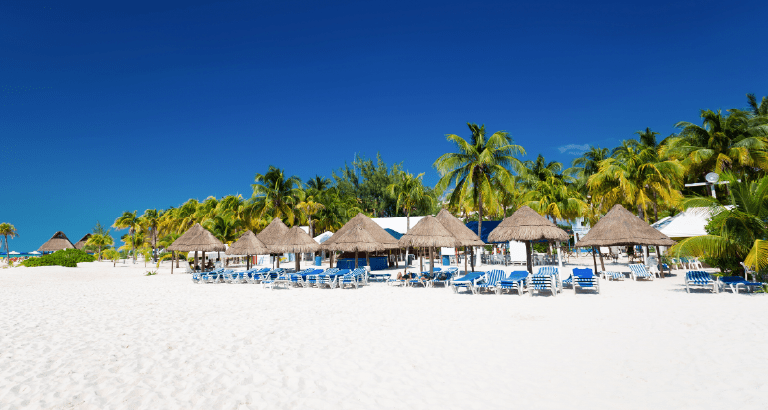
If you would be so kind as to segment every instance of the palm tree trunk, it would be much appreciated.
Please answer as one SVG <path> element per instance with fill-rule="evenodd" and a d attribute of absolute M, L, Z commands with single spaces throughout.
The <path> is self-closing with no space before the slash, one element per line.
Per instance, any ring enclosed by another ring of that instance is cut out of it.
<path fill-rule="evenodd" d="M 8 244 L 7 235 L 6 233 L 4 236 L 5 237 L 5 241 L 6 253 L 7 261 L 9 265 L 10 267 L 9 245 Z"/>
<path fill-rule="evenodd" d="M 98 261 L 101 261 L 102 260 L 101 255 L 101 246 L 98 246 L 98 250 L 99 254 Z M 6 241 L 7 243 L 7 238 Z"/>
<path fill-rule="evenodd" d="M 478 231 L 477 233 L 478 237 L 481 237 L 482 225 L 482 191 L 478 191 Z"/>
<path fill-rule="evenodd" d="M 407 230 L 410 230 L 410 207 L 407 211 L 406 215 L 407 219 Z"/>
<path fill-rule="evenodd" d="M 157 228 L 155 227 L 153 230 L 152 234 L 153 236 L 153 259 L 156 264 L 157 261 L 157 245 L 156 247 L 157 236 L 156 232 Z"/>
<path fill-rule="evenodd" d="M 132 233 L 131 238 L 132 236 L 132 245 L 133 261 L 134 265 L 136 262 L 136 258 L 135 239 L 135 234 Z"/>

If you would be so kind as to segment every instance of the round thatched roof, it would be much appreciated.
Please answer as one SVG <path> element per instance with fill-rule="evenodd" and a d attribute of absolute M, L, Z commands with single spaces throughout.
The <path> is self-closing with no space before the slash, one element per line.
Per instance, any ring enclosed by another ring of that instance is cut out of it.
<path fill-rule="evenodd" d="M 621 205 L 617 204 L 588 231 L 575 246 L 581 247 L 592 246 L 609 246 L 646 245 L 671 246 L 677 243 L 627 210 Z"/>
<path fill-rule="evenodd" d="M 92 235 L 93 234 L 89 233 L 83 236 L 78 242 L 74 244 L 74 248 L 77 249 L 83 249 L 85 246 L 87 241 Z"/>
<path fill-rule="evenodd" d="M 51 239 L 44 243 L 37 251 L 42 252 L 52 252 L 64 249 L 70 249 L 75 248 L 71 242 L 63 232 L 59 231 L 53 235 Z"/>
<path fill-rule="evenodd" d="M 457 218 L 451 214 L 448 210 L 442 209 L 435 217 L 453 236 L 459 240 L 462 246 L 479 246 L 484 245 L 484 242 L 478 237 L 476 233 L 471 230 Z"/>
<path fill-rule="evenodd" d="M 247 230 L 240 238 L 227 249 L 225 253 L 229 255 L 262 255 L 269 254 L 269 250 L 257 237 L 251 230 Z"/>
<path fill-rule="evenodd" d="M 550 221 L 540 215 L 528 206 L 522 206 L 513 214 L 502 221 L 488 236 L 488 242 L 506 242 L 511 240 L 522 241 L 550 240 L 555 241 L 565 241 L 569 239 L 569 235 Z"/>
<path fill-rule="evenodd" d="M 399 247 L 397 239 L 396 239 L 371 219 L 363 214 L 359 212 L 355 217 L 351 219 L 329 239 L 324 242 L 324 245 L 331 245 L 349 231 L 360 225 L 372 237 L 378 242 L 383 245 L 383 249 L 394 249 Z"/>
<path fill-rule="evenodd" d="M 198 222 L 196 224 L 173 242 L 168 248 L 167 250 L 188 252 L 193 251 L 217 252 L 226 250 L 226 246 L 220 241 L 210 232 L 202 227 Z"/>
<path fill-rule="evenodd" d="M 328 244 L 327 240 L 320 248 L 332 251 L 341 251 L 352 252 L 356 251 L 363 252 L 373 252 L 381 250 L 388 249 L 385 244 L 378 242 L 368 231 L 364 229 L 362 225 L 358 224 L 358 225 L 348 230 L 339 237 L 332 243 Z"/>
<path fill-rule="evenodd" d="M 275 217 L 270 224 L 259 233 L 257 237 L 272 253 L 281 252 L 277 249 L 273 247 L 281 242 L 283 236 L 288 233 L 289 229 L 279 218 Z"/>
<path fill-rule="evenodd" d="M 444 227 L 439 220 L 432 216 L 427 216 L 423 218 L 398 241 L 400 247 L 452 247 L 461 246 L 461 242 Z"/>
<path fill-rule="evenodd" d="M 275 249 L 279 252 L 294 253 L 301 253 L 314 252 L 319 249 L 320 245 L 302 229 L 298 226 L 294 226 L 282 237 L 280 243 L 273 245 L 269 249 Z"/>

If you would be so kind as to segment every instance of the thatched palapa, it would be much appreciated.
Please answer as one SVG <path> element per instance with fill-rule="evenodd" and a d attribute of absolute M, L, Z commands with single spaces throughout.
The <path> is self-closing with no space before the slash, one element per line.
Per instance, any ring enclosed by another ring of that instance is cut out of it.
<path fill-rule="evenodd" d="M 598 246 L 625 246 L 640 245 L 673 246 L 676 242 L 627 210 L 622 206 L 617 204 L 584 235 L 575 246 L 579 247 Z"/>
<path fill-rule="evenodd" d="M 197 223 L 178 238 L 168 247 L 168 250 L 188 252 L 192 251 L 215 252 L 221 252 L 226 250 L 226 246 L 220 241 L 210 232 Z"/>
<path fill-rule="evenodd" d="M 342 237 L 349 231 L 352 230 L 359 225 L 377 242 L 382 245 L 381 250 L 388 249 L 395 249 L 399 247 L 397 238 L 396 239 L 372 220 L 361 213 L 358 213 L 355 217 L 351 219 L 329 239 L 322 244 L 328 246 L 329 246 Z"/>
<path fill-rule="evenodd" d="M 75 248 L 71 242 L 63 232 L 58 231 L 46 242 L 37 250 L 40 252 L 53 252 L 64 249 L 70 249 Z"/>
<path fill-rule="evenodd" d="M 93 235 L 89 233 L 83 236 L 78 242 L 74 244 L 74 248 L 82 250 L 85 247 L 87 240 Z"/>
<path fill-rule="evenodd" d="M 282 252 L 274 246 L 280 244 L 284 235 L 288 233 L 289 229 L 279 218 L 275 217 L 270 224 L 257 235 L 257 238 L 273 253 Z"/>
<path fill-rule="evenodd" d="M 478 237 L 476 233 L 471 230 L 457 218 L 451 214 L 448 210 L 442 209 L 435 217 L 455 238 L 461 242 L 461 246 L 481 246 L 485 243 Z"/>
<path fill-rule="evenodd" d="M 540 215 L 528 206 L 522 206 L 512 215 L 504 219 L 488 236 L 489 242 L 506 242 L 511 240 L 522 241 L 536 241 L 540 240 L 561 241 L 565 241 L 569 239 L 568 233 L 559 228 L 553 223 Z"/>
<path fill-rule="evenodd" d="M 462 246 L 460 241 L 447 229 L 442 224 L 439 220 L 432 216 L 427 216 L 423 218 L 398 241 L 399 247 L 451 247 Z"/>
<path fill-rule="evenodd" d="M 269 251 L 265 244 L 263 244 L 251 230 L 247 230 L 240 238 L 227 249 L 225 253 L 229 255 L 262 255 L 269 254 Z"/>
<path fill-rule="evenodd" d="M 302 229 L 295 225 L 294 227 L 289 229 L 287 233 L 281 238 L 279 243 L 271 247 L 279 252 L 292 253 L 305 253 L 314 252 L 319 249 L 320 245 Z"/>
<path fill-rule="evenodd" d="M 363 226 L 359 224 L 353 228 L 348 230 L 339 237 L 331 244 L 327 244 L 328 241 L 322 245 L 322 248 L 332 251 L 361 252 L 373 252 L 383 250 L 385 249 L 385 245 L 377 241 L 368 231 L 363 228 Z"/>

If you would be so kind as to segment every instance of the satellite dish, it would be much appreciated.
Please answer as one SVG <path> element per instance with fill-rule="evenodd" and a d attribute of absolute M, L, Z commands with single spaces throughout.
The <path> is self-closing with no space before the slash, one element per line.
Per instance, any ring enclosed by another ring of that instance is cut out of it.
<path fill-rule="evenodd" d="M 711 172 L 707 174 L 706 173 L 705 180 L 708 182 L 713 184 L 719 181 L 719 176 L 717 173 Z"/>

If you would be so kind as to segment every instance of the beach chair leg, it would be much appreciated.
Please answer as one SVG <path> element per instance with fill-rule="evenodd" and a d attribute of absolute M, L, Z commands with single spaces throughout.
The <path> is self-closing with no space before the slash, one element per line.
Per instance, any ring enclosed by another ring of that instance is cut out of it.
<path fill-rule="evenodd" d="M 688 285 L 687 281 L 685 284 L 685 288 L 687 293 L 690 293 L 690 290 L 688 286 Z"/>

